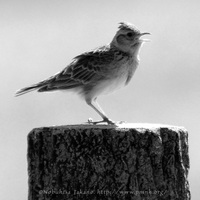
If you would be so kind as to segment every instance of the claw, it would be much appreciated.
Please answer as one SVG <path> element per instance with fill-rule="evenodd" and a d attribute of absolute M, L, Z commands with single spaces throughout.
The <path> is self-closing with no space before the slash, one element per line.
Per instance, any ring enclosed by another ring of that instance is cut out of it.
<path fill-rule="evenodd" d="M 87 123 L 90 124 L 92 124 L 93 123 L 93 119 L 91 118 L 89 118 Z"/>
<path fill-rule="evenodd" d="M 128 122 L 125 121 L 120 121 L 116 123 L 120 124 L 124 124 Z"/>

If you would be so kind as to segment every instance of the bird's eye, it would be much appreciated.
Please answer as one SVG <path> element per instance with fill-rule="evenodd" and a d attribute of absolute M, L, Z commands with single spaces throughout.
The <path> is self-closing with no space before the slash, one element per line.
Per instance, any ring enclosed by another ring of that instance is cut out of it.
<path fill-rule="evenodd" d="M 127 34 L 128 37 L 132 37 L 133 35 L 134 34 L 130 32 L 128 33 Z"/>

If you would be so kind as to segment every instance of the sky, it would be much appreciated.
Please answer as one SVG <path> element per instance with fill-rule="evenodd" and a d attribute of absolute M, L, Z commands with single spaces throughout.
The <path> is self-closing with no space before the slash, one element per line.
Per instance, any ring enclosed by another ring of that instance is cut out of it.
<path fill-rule="evenodd" d="M 157 0 L 146 1 L 142 0 L 128 0 L 124 1 L 114 0 L 104 0 L 100 1 L 88 0 L 81 1 L 57 0 L 12 0 L 0 1 L 0 68 L 1 72 L 0 85 L 0 94 L 1 98 L 0 105 L 0 131 L 1 135 L 0 144 L 0 180 L 3 180 L 0 189 L 0 199 L 26 199 L 28 192 L 27 160 L 26 156 L 27 150 L 27 135 L 33 128 L 56 125 L 79 124 L 85 122 L 90 118 L 100 120 L 98 114 L 93 110 L 78 96 L 70 92 L 39 93 L 34 92 L 18 97 L 13 97 L 16 90 L 38 82 L 58 72 L 68 65 L 75 56 L 110 42 L 117 31 L 118 23 L 124 21 L 132 23 L 143 32 L 150 32 L 152 36 L 145 36 L 152 41 L 143 46 L 140 53 L 140 64 L 133 78 L 128 86 L 114 93 L 98 97 L 98 102 L 111 119 L 117 121 L 123 120 L 132 123 L 159 123 L 185 127 L 189 133 L 189 141 L 190 167 L 189 176 L 192 199 L 198 199 L 200 195 L 200 157 L 198 156 L 200 136 L 200 59 L 199 55 L 200 49 L 200 11 L 200 1 L 174 0 L 163 1 Z"/>

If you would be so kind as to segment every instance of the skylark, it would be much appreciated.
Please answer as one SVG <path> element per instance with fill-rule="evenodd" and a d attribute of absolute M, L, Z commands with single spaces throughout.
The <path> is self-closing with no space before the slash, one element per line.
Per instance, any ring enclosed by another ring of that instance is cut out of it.
<path fill-rule="evenodd" d="M 133 25 L 129 23 L 121 22 L 119 28 L 112 41 L 108 44 L 104 46 L 98 48 L 92 51 L 86 52 L 80 55 L 76 56 L 73 60 L 68 66 L 58 73 L 51 77 L 38 83 L 22 89 L 16 92 L 16 96 L 18 96 L 34 90 L 38 90 L 38 92 L 43 92 L 59 90 L 72 90 L 78 93 L 85 99 L 86 103 L 90 106 L 102 117 L 103 121 L 94 122 L 90 121 L 90 123 L 95 124 L 102 122 L 106 122 L 108 124 L 115 124 L 112 120 L 111 121 L 100 107 L 96 101 L 98 96 L 104 94 L 109 93 L 123 86 L 127 85 L 130 81 L 139 63 L 139 52 L 142 45 L 146 40 L 141 38 L 141 36 L 151 33 L 142 33 Z"/>

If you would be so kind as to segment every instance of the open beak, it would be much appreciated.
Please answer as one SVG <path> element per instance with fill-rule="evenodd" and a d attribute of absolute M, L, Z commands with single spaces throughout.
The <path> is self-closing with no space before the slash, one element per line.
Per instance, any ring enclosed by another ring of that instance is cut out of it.
<path fill-rule="evenodd" d="M 141 33 L 139 36 L 140 40 L 139 38 L 139 41 L 144 42 L 149 42 L 150 40 L 149 39 L 145 39 L 141 38 L 140 37 L 144 35 L 152 35 L 150 33 L 144 32 L 146 33 Z"/>

